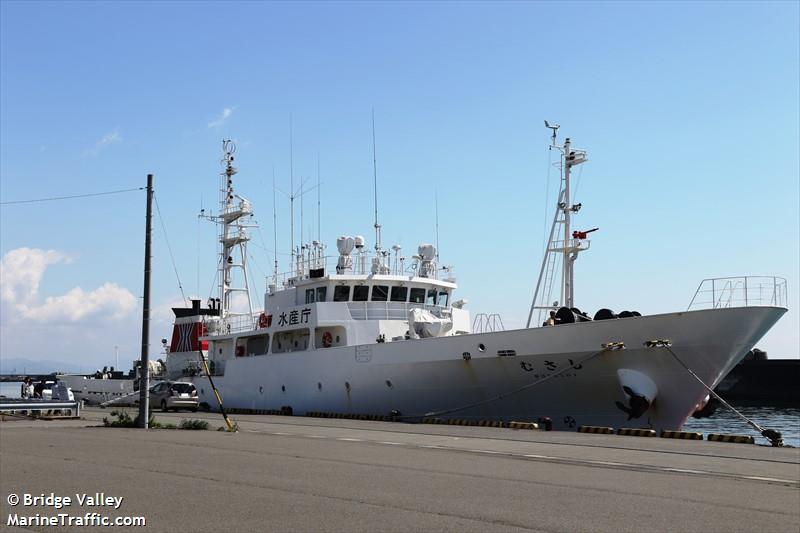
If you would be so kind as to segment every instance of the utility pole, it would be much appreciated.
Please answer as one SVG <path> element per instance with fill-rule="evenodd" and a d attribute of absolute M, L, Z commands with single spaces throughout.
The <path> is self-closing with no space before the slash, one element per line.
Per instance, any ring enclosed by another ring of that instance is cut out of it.
<path fill-rule="evenodd" d="M 146 224 L 145 243 L 144 276 L 143 305 L 142 332 L 142 347 L 140 365 L 140 395 L 138 424 L 140 428 L 147 429 L 149 414 L 149 335 L 150 301 L 151 252 L 152 222 L 153 174 L 147 174 Z"/>

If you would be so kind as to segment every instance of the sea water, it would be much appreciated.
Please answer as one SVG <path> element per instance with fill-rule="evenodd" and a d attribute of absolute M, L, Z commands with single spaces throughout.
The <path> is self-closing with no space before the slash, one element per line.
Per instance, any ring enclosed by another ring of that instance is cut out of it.
<path fill-rule="evenodd" d="M 800 408 L 796 407 L 766 406 L 748 406 L 738 407 L 734 406 L 739 412 L 765 429 L 773 429 L 781 432 L 785 444 L 800 447 Z M 755 437 L 758 444 L 768 444 L 751 426 L 735 413 L 721 405 L 711 418 L 698 419 L 690 418 L 683 427 L 684 431 L 700 432 L 705 434 L 712 433 L 751 435 Z"/>
<path fill-rule="evenodd" d="M 4 396 L 10 398 L 21 398 L 21 386 L 22 382 L 0 382 L 0 396 Z"/>

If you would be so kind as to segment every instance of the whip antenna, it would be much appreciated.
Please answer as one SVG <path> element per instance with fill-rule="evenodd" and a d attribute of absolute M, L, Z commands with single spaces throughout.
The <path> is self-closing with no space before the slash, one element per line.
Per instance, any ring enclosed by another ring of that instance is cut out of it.
<path fill-rule="evenodd" d="M 376 152 L 375 129 L 375 120 L 374 107 L 372 110 L 372 129 L 373 151 L 373 163 L 374 185 L 374 226 L 376 234 L 376 239 L 375 248 L 376 252 L 380 252 L 381 249 L 380 226 L 378 222 L 378 207 L 377 184 L 377 175 Z"/>
<path fill-rule="evenodd" d="M 274 264 L 274 270 L 273 274 L 274 278 L 274 283 L 277 288 L 278 280 L 278 269 L 277 226 L 276 201 L 275 172 L 274 166 L 272 170 L 273 192 L 273 242 Z"/>
<path fill-rule="evenodd" d="M 435 225 L 436 247 L 436 257 L 437 263 L 439 258 L 439 228 L 438 205 L 438 190 L 435 190 Z"/>

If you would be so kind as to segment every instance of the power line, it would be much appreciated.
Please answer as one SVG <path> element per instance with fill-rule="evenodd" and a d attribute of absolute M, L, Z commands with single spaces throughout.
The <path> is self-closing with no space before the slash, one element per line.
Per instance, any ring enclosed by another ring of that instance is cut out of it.
<path fill-rule="evenodd" d="M 153 194 L 153 198 L 154 198 L 159 221 L 162 229 L 169 254 L 172 264 L 178 283 L 179 288 L 184 301 L 188 302 L 184 293 L 177 267 L 175 261 L 169 241 L 164 222 L 163 217 L 161 214 L 160 209 L 157 198 L 155 194 Z"/>
<path fill-rule="evenodd" d="M 0 205 L 4 205 L 19 204 L 41 202 L 63 200 L 98 196 L 116 194 L 128 192 L 145 190 L 147 187 L 140 187 L 128 189 L 111 191 L 68 196 L 34 199 L 10 201 L 0 202 Z"/>

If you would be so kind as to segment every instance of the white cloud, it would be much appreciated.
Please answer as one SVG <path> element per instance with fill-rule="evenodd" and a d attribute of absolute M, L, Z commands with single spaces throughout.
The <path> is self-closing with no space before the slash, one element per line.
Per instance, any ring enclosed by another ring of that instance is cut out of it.
<path fill-rule="evenodd" d="M 99 140 L 95 143 L 93 147 L 84 151 L 84 156 L 94 156 L 98 154 L 109 145 L 122 142 L 123 140 L 118 128 L 115 128 L 114 130 L 106 134 Z"/>
<path fill-rule="evenodd" d="M 60 252 L 53 250 L 42 250 L 23 247 L 8 252 L 0 262 L 0 296 L 3 301 L 14 302 L 21 304 L 27 304 L 35 300 L 38 292 L 40 282 L 48 265 L 69 261 L 68 257 Z"/>
<path fill-rule="evenodd" d="M 70 261 L 69 257 L 59 251 L 27 248 L 19 248 L 9 251 L 0 261 L 0 299 L 7 307 L 3 315 L 9 321 L 18 321 L 24 319 L 31 322 L 44 323 L 64 322 L 72 323 L 91 318 L 99 318 L 103 320 L 118 319 L 128 316 L 137 306 L 136 298 L 126 289 L 108 281 L 92 291 L 85 291 L 79 287 L 75 287 L 63 295 L 46 297 L 43 303 L 38 303 L 39 286 L 46 270 L 49 265 Z"/>
<path fill-rule="evenodd" d="M 215 128 L 220 126 L 225 123 L 232 114 L 236 107 L 225 107 L 222 111 L 219 116 L 212 121 L 208 123 L 208 128 Z"/>

